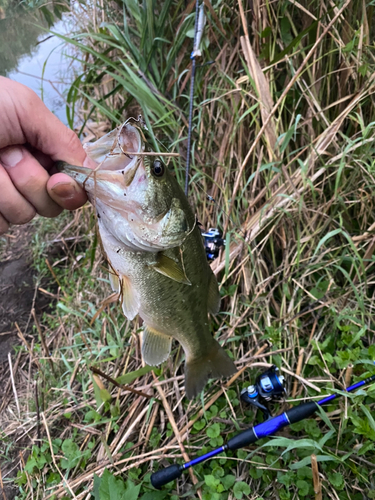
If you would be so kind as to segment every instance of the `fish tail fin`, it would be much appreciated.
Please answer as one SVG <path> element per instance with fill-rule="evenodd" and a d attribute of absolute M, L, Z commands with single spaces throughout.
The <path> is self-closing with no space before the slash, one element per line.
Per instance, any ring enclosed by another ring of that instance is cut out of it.
<path fill-rule="evenodd" d="M 206 383 L 209 378 L 215 378 L 228 377 L 232 375 L 237 371 L 234 364 L 225 351 L 214 338 L 208 353 L 197 358 L 187 359 L 185 366 L 185 389 L 187 398 L 191 399 L 197 396 L 203 389 Z"/>

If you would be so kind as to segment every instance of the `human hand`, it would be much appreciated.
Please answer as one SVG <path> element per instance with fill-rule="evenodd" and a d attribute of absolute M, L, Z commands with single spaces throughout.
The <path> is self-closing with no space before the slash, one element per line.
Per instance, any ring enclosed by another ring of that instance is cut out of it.
<path fill-rule="evenodd" d="M 44 104 L 34 92 L 26 86 L 0 76 L 0 235 L 7 231 L 9 224 L 23 224 L 31 220 L 37 213 L 46 217 L 55 217 L 64 209 L 73 210 L 83 205 L 87 199 L 85 193 L 74 180 L 65 174 L 54 172 L 53 165 L 56 160 L 62 160 L 74 165 L 91 167 L 93 163 L 88 158 L 76 134 L 65 126 Z"/>

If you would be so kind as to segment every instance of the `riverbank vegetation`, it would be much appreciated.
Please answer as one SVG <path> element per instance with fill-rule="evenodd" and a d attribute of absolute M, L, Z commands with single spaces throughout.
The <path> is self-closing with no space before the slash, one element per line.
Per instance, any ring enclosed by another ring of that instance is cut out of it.
<path fill-rule="evenodd" d="M 190 403 L 183 397 L 183 354 L 176 344 L 170 359 L 153 371 L 142 365 L 139 340 L 140 321 L 126 322 L 109 287 L 107 270 L 96 238 L 94 213 L 88 205 L 55 221 L 36 220 L 33 241 L 34 263 L 39 279 L 48 277 L 51 307 L 17 349 L 15 380 L 24 381 L 15 398 L 9 383 L 2 457 L 10 456 L 15 439 L 32 447 L 31 453 L 21 452 L 17 480 L 19 499 L 156 499 L 201 498 L 206 500 L 315 498 L 361 500 L 375 497 L 374 456 L 375 432 L 375 390 L 374 385 L 325 408 L 326 412 L 283 430 L 277 439 L 265 439 L 252 446 L 199 465 L 177 482 L 155 492 L 150 483 L 150 473 L 175 461 L 180 463 L 220 445 L 240 430 L 262 420 L 262 415 L 239 402 L 239 395 L 270 362 L 279 366 L 287 379 L 287 397 L 273 406 L 276 413 L 308 398 L 317 398 L 375 373 L 374 320 L 374 197 L 375 75 L 373 5 L 369 2 L 252 2 L 225 0 L 207 2 L 202 54 L 196 76 L 192 166 L 188 197 L 204 228 L 220 226 L 225 235 L 225 247 L 213 265 L 222 293 L 222 311 L 212 319 L 212 332 L 235 361 L 240 373 L 229 381 L 210 381 L 203 395 Z M 83 68 L 66 97 L 69 124 L 87 141 L 99 136 L 131 116 L 142 114 L 154 138 L 154 147 L 181 154 L 173 168 L 182 184 L 186 155 L 187 123 L 195 1 L 120 0 L 110 3 L 86 4 L 86 30 L 63 40 L 74 46 Z M 93 369 L 148 395 L 134 393 L 107 380 Z M 314 487 L 311 456 L 316 455 L 319 474 Z"/>

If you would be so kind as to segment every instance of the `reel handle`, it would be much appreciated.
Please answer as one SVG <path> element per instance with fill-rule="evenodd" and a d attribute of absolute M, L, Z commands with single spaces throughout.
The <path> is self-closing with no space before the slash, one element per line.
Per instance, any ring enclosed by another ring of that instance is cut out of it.
<path fill-rule="evenodd" d="M 169 466 L 156 472 L 151 475 L 151 483 L 154 488 L 159 489 L 164 485 L 180 477 L 184 470 L 183 466 L 177 464 L 173 464 Z"/>

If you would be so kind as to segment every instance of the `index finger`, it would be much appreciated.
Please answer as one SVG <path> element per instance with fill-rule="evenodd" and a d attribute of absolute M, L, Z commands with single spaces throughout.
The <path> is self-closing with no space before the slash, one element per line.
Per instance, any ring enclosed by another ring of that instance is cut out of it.
<path fill-rule="evenodd" d="M 0 151 L 11 146 L 15 146 L 19 149 L 20 145 L 28 144 L 36 157 L 41 157 L 45 166 L 50 162 L 61 160 L 77 165 L 90 167 L 92 164 L 76 134 L 68 128 L 52 113 L 48 109 L 35 93 L 26 86 L 0 76 L 0 108 L 2 116 L 2 122 L 0 128 Z M 28 199 L 30 192 L 27 182 L 30 177 L 37 177 L 39 189 L 36 193 L 37 204 L 42 213 L 52 216 L 57 210 L 49 210 L 53 199 L 61 207 L 71 210 L 83 205 L 87 199 L 84 191 L 74 180 L 63 174 L 51 177 L 45 176 L 40 164 L 29 155 L 29 161 L 25 163 L 16 165 L 12 169 L 12 180 L 16 186 L 26 185 L 24 194 Z M 49 197 L 50 201 L 46 205 L 41 198 Z"/>
<path fill-rule="evenodd" d="M 81 166 L 86 158 L 86 154 L 80 141 L 75 133 L 64 125 L 44 104 L 32 90 L 22 84 L 0 76 L 0 108 L 2 112 L 2 125 L 0 129 L 0 149 L 8 146 L 28 143 L 50 157 L 53 161 L 61 160 Z"/>

